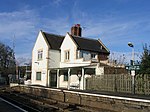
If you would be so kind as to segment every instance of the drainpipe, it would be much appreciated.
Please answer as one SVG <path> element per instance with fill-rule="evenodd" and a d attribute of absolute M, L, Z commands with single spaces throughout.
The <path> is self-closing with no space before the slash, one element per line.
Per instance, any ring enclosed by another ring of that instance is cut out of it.
<path fill-rule="evenodd" d="M 47 55 L 47 59 L 46 57 L 47 61 L 47 65 L 46 69 L 47 73 L 46 78 L 46 85 L 48 88 L 49 84 L 48 83 L 49 79 L 48 81 L 49 76 L 48 78 L 49 72 L 49 48 L 48 46 Z"/>

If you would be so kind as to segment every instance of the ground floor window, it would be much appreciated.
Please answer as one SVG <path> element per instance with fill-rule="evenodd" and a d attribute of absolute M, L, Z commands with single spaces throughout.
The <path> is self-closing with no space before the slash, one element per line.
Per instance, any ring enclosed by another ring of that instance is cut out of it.
<path fill-rule="evenodd" d="M 66 71 L 64 74 L 64 81 L 68 81 L 68 73 Z"/>
<path fill-rule="evenodd" d="M 36 72 L 36 80 L 41 80 L 41 72 Z"/>

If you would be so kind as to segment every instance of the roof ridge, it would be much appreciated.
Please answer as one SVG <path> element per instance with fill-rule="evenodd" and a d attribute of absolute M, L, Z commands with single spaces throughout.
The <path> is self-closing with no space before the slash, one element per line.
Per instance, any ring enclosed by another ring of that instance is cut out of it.
<path fill-rule="evenodd" d="M 43 31 L 43 33 L 56 36 L 65 37 L 64 35 L 60 35 L 52 33 L 50 33 Z"/>
<path fill-rule="evenodd" d="M 98 39 L 95 39 L 87 37 L 83 37 L 72 35 L 71 36 L 83 39 L 94 40 L 94 41 L 98 41 Z"/>

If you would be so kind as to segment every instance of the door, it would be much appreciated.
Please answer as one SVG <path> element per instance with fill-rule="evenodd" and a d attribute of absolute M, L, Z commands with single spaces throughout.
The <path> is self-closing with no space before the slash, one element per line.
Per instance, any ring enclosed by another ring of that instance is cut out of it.
<path fill-rule="evenodd" d="M 50 74 L 50 87 L 57 87 L 57 72 L 55 71 L 51 71 Z"/>

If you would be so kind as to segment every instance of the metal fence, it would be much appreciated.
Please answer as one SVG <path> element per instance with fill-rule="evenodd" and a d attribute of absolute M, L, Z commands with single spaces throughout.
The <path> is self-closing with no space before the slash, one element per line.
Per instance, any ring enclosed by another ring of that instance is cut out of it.
<path fill-rule="evenodd" d="M 95 75 L 91 77 L 86 79 L 86 89 L 89 90 L 108 91 L 115 92 L 129 93 L 132 93 L 133 88 L 132 83 L 132 76 L 128 74 L 110 74 L 108 75 L 104 74 L 106 75 L 96 76 Z M 142 94 L 149 95 L 150 93 L 150 75 L 136 75 L 135 78 L 135 87 L 134 85 L 135 94 Z"/>

